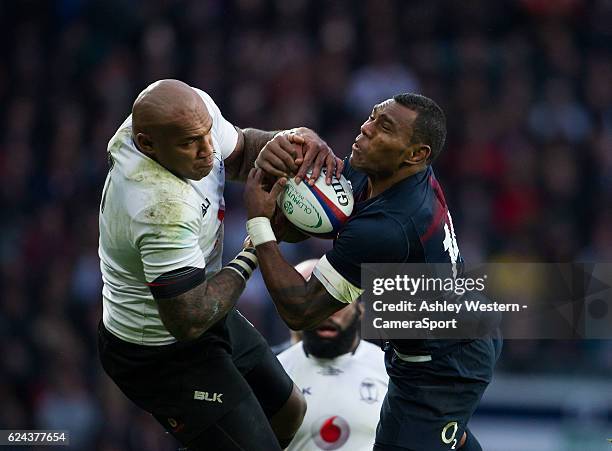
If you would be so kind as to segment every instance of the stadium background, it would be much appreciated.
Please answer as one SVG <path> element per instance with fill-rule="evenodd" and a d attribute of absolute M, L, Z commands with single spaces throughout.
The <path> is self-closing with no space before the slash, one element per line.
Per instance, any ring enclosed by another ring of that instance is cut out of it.
<path fill-rule="evenodd" d="M 71 430 L 73 449 L 109 451 L 177 449 L 149 416 L 133 408 L 101 372 L 95 348 L 96 325 L 101 315 L 100 286 L 97 251 L 97 217 L 100 192 L 107 171 L 105 146 L 141 89 L 158 78 L 179 78 L 209 92 L 233 124 L 268 129 L 307 125 L 318 131 L 340 157 L 345 155 L 373 103 L 399 92 L 417 91 L 436 99 L 447 113 L 449 128 L 447 145 L 435 168 L 449 199 L 463 256 L 470 261 L 500 260 L 525 261 L 612 261 L 612 3 L 608 0 L 399 1 L 215 0 L 98 0 L 0 1 L 0 194 L 3 212 L 0 227 L 0 429 L 49 428 Z M 612 438 L 612 342 L 603 341 L 507 341 L 496 378 L 475 417 L 473 426 L 488 451 L 582 451 L 611 449 L 605 438 Z M 274 345 L 286 339 L 287 331 L 279 321 L 260 279 L 252 280 L 238 305 Z M 242 241 L 245 215 L 239 185 L 227 186 L 226 255 L 232 256 Z M 284 248 L 292 262 L 321 255 L 330 243 L 311 239 L 306 244 Z"/>

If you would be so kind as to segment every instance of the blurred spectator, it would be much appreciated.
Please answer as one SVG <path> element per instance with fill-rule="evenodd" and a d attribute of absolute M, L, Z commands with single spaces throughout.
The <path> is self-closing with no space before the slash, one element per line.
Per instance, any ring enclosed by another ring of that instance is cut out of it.
<path fill-rule="evenodd" d="M 101 420 L 96 400 L 92 395 L 91 391 L 86 388 L 83 376 L 77 369 L 58 366 L 53 366 L 47 374 L 46 385 L 38 396 L 36 422 L 35 427 L 39 429 L 66 430 L 70 432 L 70 445 L 77 449 L 86 449 L 90 447 Z"/>
<path fill-rule="evenodd" d="M 532 133 L 537 137 L 543 140 L 550 141 L 556 139 L 562 139 L 574 143 L 583 141 L 588 135 L 591 129 L 591 124 L 585 109 L 577 100 L 574 95 L 569 81 L 564 79 L 548 79 L 543 88 L 543 99 L 534 105 L 529 117 L 529 122 Z"/>

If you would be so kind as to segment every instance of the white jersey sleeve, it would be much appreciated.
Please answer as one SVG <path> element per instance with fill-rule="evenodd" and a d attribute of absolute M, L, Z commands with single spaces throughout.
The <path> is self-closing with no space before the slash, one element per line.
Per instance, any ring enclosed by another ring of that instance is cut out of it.
<path fill-rule="evenodd" d="M 200 233 L 201 213 L 191 205 L 185 202 L 176 200 L 151 205 L 140 211 L 133 219 L 131 225 L 133 244 L 140 252 L 144 272 L 147 282 L 151 282 L 164 273 L 187 267 L 205 268 L 205 259 L 199 244 Z"/>
<path fill-rule="evenodd" d="M 208 94 L 201 90 L 196 88 L 193 88 L 200 96 L 203 100 L 212 119 L 213 126 L 212 131 L 213 138 L 218 144 L 219 148 L 214 150 L 219 153 L 222 159 L 226 159 L 232 153 L 236 146 L 238 138 L 238 133 L 235 127 L 223 117 L 219 108 L 214 101 Z"/>

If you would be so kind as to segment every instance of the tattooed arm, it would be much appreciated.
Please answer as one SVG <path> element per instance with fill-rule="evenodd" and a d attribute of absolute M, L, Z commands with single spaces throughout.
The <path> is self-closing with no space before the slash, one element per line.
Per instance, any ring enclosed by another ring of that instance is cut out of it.
<path fill-rule="evenodd" d="M 223 269 L 207 281 L 203 282 L 190 290 L 174 297 L 156 299 L 160 316 L 165 327 L 179 341 L 191 340 L 197 338 L 231 310 L 245 287 L 245 280 L 234 271 L 229 269 Z"/>
<path fill-rule="evenodd" d="M 287 325 L 294 330 L 301 330 L 315 327 L 329 316 L 348 305 L 333 298 L 317 278 L 313 276 L 307 281 L 282 257 L 277 242 L 268 242 L 258 246 L 257 250 L 262 276 L 279 313 Z"/>
<path fill-rule="evenodd" d="M 250 169 L 256 166 L 262 168 L 267 174 L 277 177 L 287 177 L 292 173 L 301 179 L 305 178 L 308 169 L 313 168 L 312 178 L 316 179 L 324 166 L 327 170 L 326 177 L 331 184 L 331 176 L 334 172 L 338 178 L 342 170 L 342 161 L 335 156 L 327 144 L 313 131 L 307 128 L 302 127 L 282 132 L 276 131 L 269 132 L 250 128 L 241 130 L 237 128 L 238 134 L 238 139 L 235 149 L 225 161 L 226 174 L 229 180 L 246 181 Z"/>
<path fill-rule="evenodd" d="M 227 177 L 231 180 L 240 181 L 245 181 L 249 172 L 263 147 L 269 141 L 279 132 L 275 131 L 265 131 L 249 128 L 241 130 L 237 127 L 238 135 L 238 139 L 236 147 L 232 153 L 225 161 L 225 169 Z"/>

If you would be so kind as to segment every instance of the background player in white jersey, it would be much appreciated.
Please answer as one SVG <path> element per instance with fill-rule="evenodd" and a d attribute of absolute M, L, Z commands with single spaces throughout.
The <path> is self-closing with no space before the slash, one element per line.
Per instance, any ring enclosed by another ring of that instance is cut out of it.
<path fill-rule="evenodd" d="M 103 320 L 100 324 L 99 343 L 102 366 L 125 394 L 140 407 L 150 412 L 182 443 L 193 449 L 238 450 L 275 450 L 289 442 L 302 419 L 305 407 L 302 397 L 258 333 L 233 307 L 257 263 L 253 249 L 246 248 L 222 270 L 221 259 L 224 208 L 223 191 L 225 176 L 242 181 L 257 158 L 258 166 L 279 174 L 288 169 L 302 175 L 307 168 L 298 169 L 299 164 L 308 165 L 316 159 L 315 170 L 319 171 L 324 163 L 331 170 L 337 161 L 332 152 L 314 132 L 300 128 L 301 135 L 285 135 L 274 140 L 274 149 L 259 152 L 276 133 L 251 129 L 239 130 L 224 119 L 214 101 L 205 93 L 176 80 L 162 80 L 149 86 L 136 99 L 132 112 L 110 141 L 108 149 L 111 168 L 104 187 L 100 211 L 100 255 L 103 280 Z M 303 143 L 309 148 L 303 156 L 291 143 Z"/>
<path fill-rule="evenodd" d="M 384 354 L 379 347 L 360 339 L 360 322 L 362 314 L 362 304 L 356 302 L 332 315 L 315 329 L 302 331 L 303 341 L 292 346 L 278 356 L 283 367 L 303 392 L 308 405 L 306 416 L 288 450 L 293 451 L 341 450 L 360 451 L 372 450 L 382 402 L 387 391 L 388 379 L 384 363 Z M 318 260 L 312 259 L 299 264 L 295 268 L 305 279 L 309 278 Z"/>

